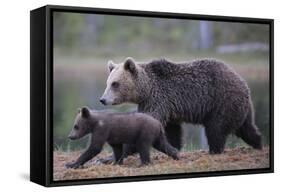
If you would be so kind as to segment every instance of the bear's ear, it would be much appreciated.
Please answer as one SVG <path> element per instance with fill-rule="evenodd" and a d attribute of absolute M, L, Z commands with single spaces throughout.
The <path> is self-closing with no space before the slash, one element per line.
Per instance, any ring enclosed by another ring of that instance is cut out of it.
<path fill-rule="evenodd" d="M 89 118 L 90 116 L 90 109 L 87 107 L 83 107 L 81 110 L 81 114 L 83 118 Z"/>
<path fill-rule="evenodd" d="M 81 112 L 81 108 L 77 108 L 77 113 L 80 113 Z"/>
<path fill-rule="evenodd" d="M 135 74 L 137 71 L 135 62 L 132 58 L 128 57 L 125 61 L 124 65 L 124 69 L 127 70 L 133 74 Z"/>
<path fill-rule="evenodd" d="M 115 65 L 112 60 L 109 60 L 107 65 L 108 67 L 109 72 L 111 72 L 115 67 Z"/>

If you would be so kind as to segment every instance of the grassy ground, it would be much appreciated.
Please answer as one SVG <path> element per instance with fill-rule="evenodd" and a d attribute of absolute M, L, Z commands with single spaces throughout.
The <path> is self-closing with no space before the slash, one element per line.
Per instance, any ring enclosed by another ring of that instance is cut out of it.
<path fill-rule="evenodd" d="M 181 152 L 180 155 L 180 160 L 177 161 L 157 152 L 153 152 L 151 156 L 152 163 L 149 166 L 139 167 L 140 163 L 138 156 L 133 156 L 129 157 L 124 161 L 124 165 L 97 165 L 94 161 L 97 157 L 85 164 L 82 168 L 76 169 L 66 169 L 64 165 L 68 162 L 75 160 L 79 156 L 81 152 L 66 152 L 54 151 L 54 180 L 63 180 L 82 179 L 93 178 L 116 177 L 125 176 L 148 175 L 168 174 L 175 173 L 204 172 L 203 171 L 233 170 L 245 169 L 264 168 L 269 167 L 269 149 L 267 146 L 262 150 L 255 150 L 251 148 L 240 147 L 233 149 L 226 149 L 223 154 L 215 155 L 209 155 L 207 151 Z M 110 154 L 107 152 L 103 152 L 97 156 L 100 157 L 105 157 Z"/>

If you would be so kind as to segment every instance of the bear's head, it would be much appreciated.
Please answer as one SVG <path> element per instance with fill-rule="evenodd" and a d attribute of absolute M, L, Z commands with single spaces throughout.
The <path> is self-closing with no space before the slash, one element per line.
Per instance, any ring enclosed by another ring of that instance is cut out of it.
<path fill-rule="evenodd" d="M 74 140 L 81 138 L 91 132 L 91 129 L 96 126 L 98 122 L 94 116 L 91 112 L 91 111 L 88 107 L 84 107 L 80 109 L 78 109 L 78 112 L 74 121 L 74 124 L 72 129 L 68 137 L 69 139 Z"/>
<path fill-rule="evenodd" d="M 107 81 L 107 86 L 104 93 L 100 99 L 100 102 L 105 105 L 117 105 L 126 102 L 134 103 L 138 103 L 142 95 L 142 91 L 146 85 L 145 81 L 145 73 L 143 69 L 140 64 L 136 64 L 132 58 L 127 58 L 124 63 L 116 64 L 111 61 L 108 62 L 108 66 L 109 74 Z"/>

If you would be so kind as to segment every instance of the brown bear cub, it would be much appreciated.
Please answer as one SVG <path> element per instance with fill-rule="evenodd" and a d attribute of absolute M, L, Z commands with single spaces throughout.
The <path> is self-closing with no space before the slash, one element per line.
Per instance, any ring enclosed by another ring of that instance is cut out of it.
<path fill-rule="evenodd" d="M 174 159 L 178 159 L 178 151 L 168 143 L 162 125 L 159 121 L 148 115 L 143 113 L 114 113 L 102 112 L 91 110 L 84 106 L 78 113 L 75 119 L 74 125 L 68 137 L 73 140 L 78 139 L 88 134 L 91 134 L 91 142 L 89 148 L 73 163 L 67 163 L 66 168 L 77 168 L 94 157 L 101 152 L 103 145 L 107 142 L 112 147 L 115 159 L 115 164 L 122 164 L 124 155 L 125 153 L 126 147 L 123 148 L 123 145 L 132 144 L 136 145 L 137 151 L 140 155 L 141 163 L 143 165 L 150 163 L 150 150 L 151 146 L 160 151 L 170 156 Z"/>

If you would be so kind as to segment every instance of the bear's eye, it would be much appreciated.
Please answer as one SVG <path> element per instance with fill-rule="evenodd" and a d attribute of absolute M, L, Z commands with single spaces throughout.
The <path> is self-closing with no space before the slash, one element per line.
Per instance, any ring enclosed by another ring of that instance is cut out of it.
<path fill-rule="evenodd" d="M 114 82 L 110 85 L 115 89 L 118 88 L 120 84 L 118 82 Z"/>
<path fill-rule="evenodd" d="M 74 127 L 75 130 L 78 130 L 79 128 L 76 124 Z"/>

